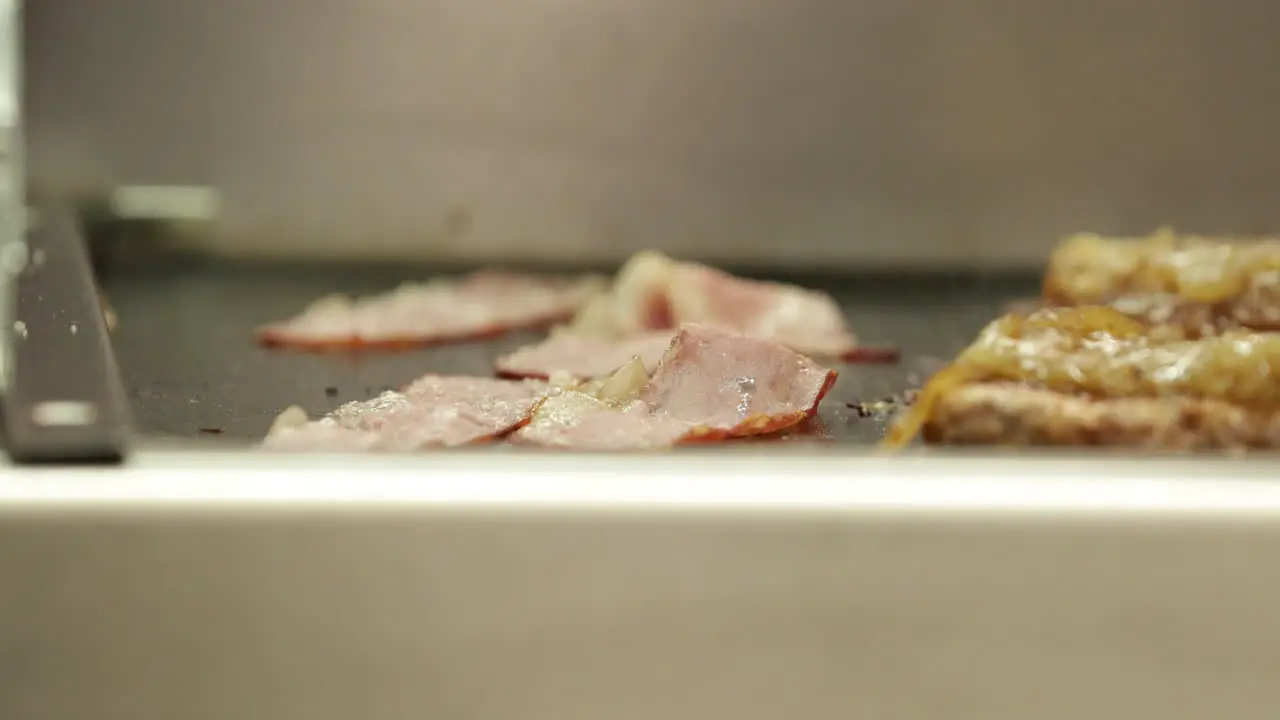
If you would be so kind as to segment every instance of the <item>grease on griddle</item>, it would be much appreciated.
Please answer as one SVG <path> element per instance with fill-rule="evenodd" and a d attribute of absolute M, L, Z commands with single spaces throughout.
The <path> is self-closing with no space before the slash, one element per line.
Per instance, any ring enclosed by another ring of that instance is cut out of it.
<path fill-rule="evenodd" d="M 840 356 L 843 361 L 848 364 L 895 364 L 900 361 L 901 351 L 895 346 L 863 346 L 859 345 Z"/>
<path fill-rule="evenodd" d="M 854 410 L 856 416 L 860 418 L 867 418 L 884 415 L 909 406 L 916 401 L 919 392 L 916 388 L 879 400 L 868 402 L 855 402 L 847 403 L 848 407 Z"/>

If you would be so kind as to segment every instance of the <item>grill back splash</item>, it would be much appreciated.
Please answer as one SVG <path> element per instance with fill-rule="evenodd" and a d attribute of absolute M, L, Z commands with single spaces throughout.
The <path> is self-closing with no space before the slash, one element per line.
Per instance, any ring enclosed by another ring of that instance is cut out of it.
<path fill-rule="evenodd" d="M 974 0 L 962 3 L 826 0 L 366 0 L 357 3 L 328 0 L 102 0 L 90 3 L 30 3 L 25 10 L 30 182 L 37 192 L 95 195 L 124 184 L 184 184 L 214 187 L 222 200 L 214 231 L 200 240 L 227 254 L 610 261 L 649 247 L 720 261 L 829 267 L 873 264 L 1015 266 L 1036 264 L 1060 234 L 1078 229 L 1141 234 L 1167 222 L 1195 232 L 1248 232 L 1278 228 L 1280 187 L 1280 46 L 1274 39 L 1280 5 L 1262 0 Z"/>

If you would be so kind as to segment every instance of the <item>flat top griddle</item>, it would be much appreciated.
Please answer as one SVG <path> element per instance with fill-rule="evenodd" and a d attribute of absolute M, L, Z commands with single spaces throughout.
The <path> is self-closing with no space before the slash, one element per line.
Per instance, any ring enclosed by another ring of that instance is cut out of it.
<path fill-rule="evenodd" d="M 113 341 L 137 430 L 144 435 L 244 443 L 262 439 L 276 414 L 293 403 L 318 416 L 347 401 L 365 399 L 427 373 L 489 375 L 496 356 L 543 337 L 544 332 L 516 332 L 492 341 L 441 346 L 406 352 L 319 355 L 258 348 L 250 334 L 259 323 L 288 317 L 316 298 L 336 292 L 365 294 L 459 270 L 455 267 L 399 266 L 277 265 L 219 259 L 182 257 L 118 265 L 101 274 L 101 283 L 120 320 Z M 903 360 L 895 365 L 832 365 L 840 371 L 839 382 L 824 401 L 817 426 L 789 440 L 867 446 L 882 438 L 886 416 L 863 417 L 845 403 L 878 401 L 919 386 L 932 371 L 962 348 L 1011 300 L 1036 293 L 1038 278 L 1026 276 L 876 274 L 872 275 L 772 277 L 831 292 L 844 306 L 855 330 L 866 344 L 894 344 L 903 350 Z"/>

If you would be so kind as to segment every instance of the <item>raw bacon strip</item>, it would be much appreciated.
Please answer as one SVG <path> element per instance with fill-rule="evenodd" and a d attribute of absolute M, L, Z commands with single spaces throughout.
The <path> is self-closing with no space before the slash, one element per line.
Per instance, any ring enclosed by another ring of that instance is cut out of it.
<path fill-rule="evenodd" d="M 900 360 L 901 353 L 899 348 L 891 346 L 867 346 L 859 345 L 843 352 L 838 356 L 840 360 L 850 364 L 894 364 Z"/>
<path fill-rule="evenodd" d="M 593 300 L 575 316 L 574 327 L 584 332 L 624 338 L 648 331 L 674 328 L 686 323 L 696 323 L 775 341 L 805 354 L 841 358 L 854 362 L 895 362 L 896 352 L 861 350 L 838 305 L 829 294 L 792 285 L 744 279 L 698 263 L 678 262 L 654 252 L 636 254 L 621 270 L 610 293 Z"/>
<path fill-rule="evenodd" d="M 576 379 L 593 379 L 606 377 L 634 358 L 639 358 L 648 374 L 654 372 L 673 339 L 675 333 L 668 331 L 649 332 L 629 338 L 611 339 L 565 330 L 554 333 L 541 343 L 527 346 L 499 359 L 495 364 L 499 377 L 546 379 L 557 373 L 565 373 Z"/>
<path fill-rule="evenodd" d="M 772 433 L 799 424 L 816 413 L 817 406 L 836 379 L 836 373 L 779 344 L 704 326 L 684 325 L 654 375 L 636 399 L 619 407 L 573 391 L 554 395 L 538 408 L 529 424 L 512 435 L 516 442 L 546 446 L 596 450 L 649 449 L 677 444 Z"/>
<path fill-rule="evenodd" d="M 358 299 L 335 296 L 318 301 L 293 318 L 258 328 L 257 337 L 264 345 L 314 350 L 353 348 L 384 348 L 411 347 L 494 336 L 515 329 L 545 326 L 570 317 L 603 286 L 601 280 L 592 276 L 578 279 L 544 278 L 492 271 L 475 273 L 462 278 L 436 280 L 421 284 L 408 284 L 384 294 Z"/>
<path fill-rule="evenodd" d="M 349 403 L 338 408 L 326 418 L 297 426 L 274 428 L 264 442 L 264 447 L 271 450 L 316 451 L 408 451 L 436 447 L 452 447 L 486 441 L 505 434 L 525 423 L 546 394 L 548 387 L 544 383 L 511 381 L 482 378 L 427 375 L 399 392 L 389 391 L 372 400 Z"/>
<path fill-rule="evenodd" d="M 677 444 L 693 432 L 694 426 L 683 420 L 655 411 L 643 402 L 635 401 L 620 408 L 584 393 L 573 390 L 550 395 L 540 406 L 529 423 L 511 436 L 515 443 L 579 450 L 638 450 L 664 448 Z"/>

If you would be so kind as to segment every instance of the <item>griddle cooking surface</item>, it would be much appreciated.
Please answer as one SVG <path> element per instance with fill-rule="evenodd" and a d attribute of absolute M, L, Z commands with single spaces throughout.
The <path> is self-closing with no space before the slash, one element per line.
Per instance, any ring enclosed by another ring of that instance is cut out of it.
<path fill-rule="evenodd" d="M 319 355 L 263 350 L 252 344 L 251 332 L 257 324 L 290 316 L 316 298 L 336 292 L 366 294 L 434 275 L 429 268 L 305 268 L 204 261 L 115 270 L 102 281 L 120 322 L 113 340 L 139 432 L 146 435 L 245 441 L 260 440 L 279 411 L 294 403 L 317 416 L 344 402 L 364 399 L 427 373 L 489 375 L 497 356 L 543 336 L 539 333 L 517 333 L 489 342 L 451 345 L 393 354 Z M 839 443 L 873 444 L 883 435 L 885 417 L 862 417 L 845 403 L 877 401 L 916 387 L 943 361 L 965 346 L 1010 300 L 1036 292 L 1034 278 L 876 276 L 863 278 L 799 277 L 787 279 L 832 292 L 843 303 L 859 337 L 867 344 L 893 344 L 903 349 L 903 361 L 897 365 L 832 365 L 840 371 L 840 379 L 821 407 L 826 438 Z"/>

